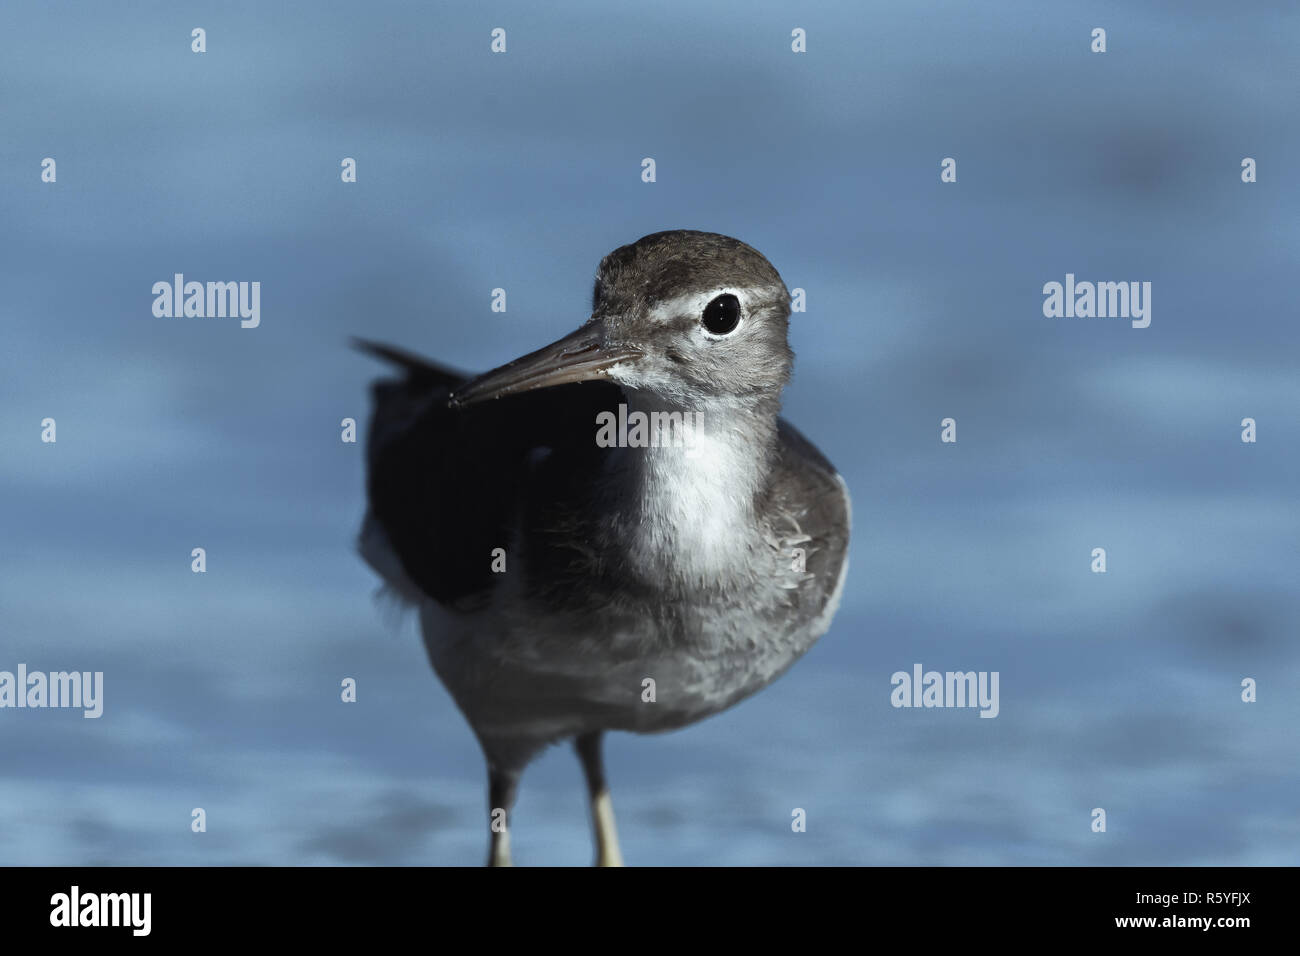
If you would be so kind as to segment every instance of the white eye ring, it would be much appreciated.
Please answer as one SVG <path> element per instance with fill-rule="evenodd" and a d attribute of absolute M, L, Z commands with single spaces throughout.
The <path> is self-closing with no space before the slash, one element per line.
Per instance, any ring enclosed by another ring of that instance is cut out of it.
<path fill-rule="evenodd" d="M 711 298 L 701 311 L 701 325 L 709 338 L 719 339 L 731 336 L 740 328 L 743 320 L 743 310 L 739 297 L 733 293 L 724 291 Z"/>

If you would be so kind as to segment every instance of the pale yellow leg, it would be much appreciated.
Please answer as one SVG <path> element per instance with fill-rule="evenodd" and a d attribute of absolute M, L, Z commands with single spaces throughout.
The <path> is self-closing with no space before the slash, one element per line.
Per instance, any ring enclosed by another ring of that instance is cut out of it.
<path fill-rule="evenodd" d="M 618 840 L 611 797 L 605 781 L 601 749 L 602 733 L 596 732 L 575 738 L 575 748 L 582 763 L 587 783 L 597 852 L 595 866 L 623 867 L 624 863 Z"/>
<path fill-rule="evenodd" d="M 499 831 L 492 831 L 490 854 L 488 865 L 492 867 L 509 867 L 513 865 L 511 861 L 509 831 L 503 828 Z"/>
<path fill-rule="evenodd" d="M 623 867 L 624 863 L 618 840 L 611 797 L 608 789 L 603 787 L 593 796 L 591 808 L 595 831 L 597 847 L 597 855 L 596 866 Z"/>
<path fill-rule="evenodd" d="M 489 807 L 490 847 L 487 865 L 491 867 L 504 866 L 512 866 L 510 846 L 509 817 L 514 802 L 518 780 L 518 772 L 502 772 L 489 763 Z"/>

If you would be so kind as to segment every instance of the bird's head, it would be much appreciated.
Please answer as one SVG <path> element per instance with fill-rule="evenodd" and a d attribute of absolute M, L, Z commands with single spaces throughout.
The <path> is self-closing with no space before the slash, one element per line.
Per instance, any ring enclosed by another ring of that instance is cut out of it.
<path fill-rule="evenodd" d="M 613 251 L 602 260 L 595 283 L 591 318 L 579 329 L 552 344 L 472 380 L 453 394 L 452 405 L 464 405 L 554 385 L 599 379 L 611 380 L 629 390 L 649 392 L 673 404 L 690 407 L 718 400 L 775 399 L 790 377 L 794 357 L 786 340 L 791 298 L 780 276 L 763 255 L 745 243 L 719 234 L 680 230 L 653 234 Z"/>

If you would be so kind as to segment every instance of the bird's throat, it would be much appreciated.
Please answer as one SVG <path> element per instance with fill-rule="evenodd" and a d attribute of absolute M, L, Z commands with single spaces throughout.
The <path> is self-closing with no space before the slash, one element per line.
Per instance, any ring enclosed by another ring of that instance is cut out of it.
<path fill-rule="evenodd" d="M 770 405 L 718 399 L 690 409 L 666 404 L 654 397 L 630 393 L 627 413 L 642 412 L 648 421 L 673 422 L 681 415 L 681 434 L 665 441 L 661 430 L 656 442 L 620 449 L 620 471 L 629 511 L 623 523 L 628 533 L 622 545 L 628 562 L 644 579 L 661 582 L 671 579 L 688 586 L 726 585 L 728 577 L 749 564 L 739 558 L 761 545 L 762 535 L 756 505 L 769 480 L 776 439 L 776 408 Z"/>

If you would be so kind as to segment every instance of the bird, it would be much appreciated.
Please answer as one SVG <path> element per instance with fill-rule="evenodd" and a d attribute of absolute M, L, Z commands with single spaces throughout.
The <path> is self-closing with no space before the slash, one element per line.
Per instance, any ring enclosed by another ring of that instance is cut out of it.
<path fill-rule="evenodd" d="M 656 733 L 684 727 L 731 707 L 777 679 L 827 631 L 838 607 L 847 573 L 851 509 L 847 483 L 816 447 L 780 415 L 782 392 L 791 377 L 794 356 L 788 341 L 791 295 L 777 270 L 753 247 L 725 234 L 673 229 L 645 236 L 606 255 L 598 266 L 588 320 L 559 340 L 476 377 L 387 344 L 357 338 L 355 347 L 394 366 L 399 375 L 375 381 L 366 447 L 367 508 L 358 539 L 359 552 L 398 601 L 416 610 L 429 662 L 478 739 L 488 768 L 488 866 L 512 866 L 510 817 L 522 772 L 549 745 L 571 741 L 584 771 L 598 867 L 623 865 L 602 755 L 608 732 Z"/>

